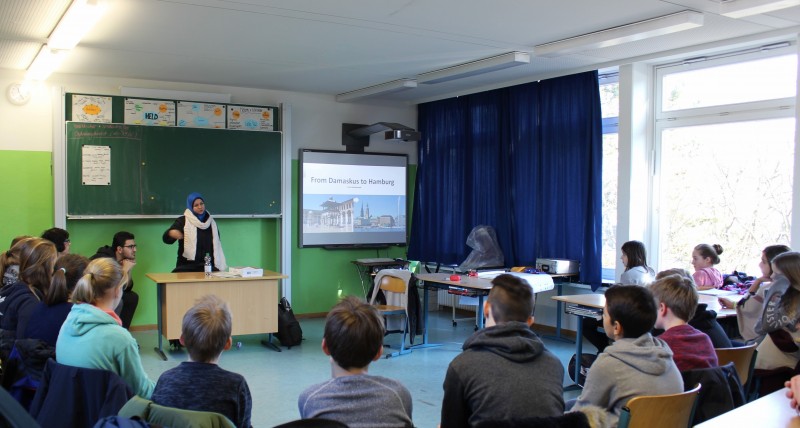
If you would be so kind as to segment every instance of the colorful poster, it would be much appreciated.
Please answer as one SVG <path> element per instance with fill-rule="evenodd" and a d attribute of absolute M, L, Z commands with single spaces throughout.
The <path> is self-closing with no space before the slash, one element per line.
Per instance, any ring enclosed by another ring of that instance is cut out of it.
<path fill-rule="evenodd" d="M 112 123 L 112 97 L 90 95 L 72 94 L 72 116 L 71 120 L 77 122 Z"/>
<path fill-rule="evenodd" d="M 182 127 L 211 128 L 225 128 L 226 124 L 225 119 L 225 106 L 221 104 L 211 104 L 198 102 L 184 101 L 179 101 L 177 108 L 177 126 Z"/>
<path fill-rule="evenodd" d="M 240 106 L 229 105 L 227 117 L 227 129 L 239 129 L 261 131 L 273 131 L 274 108 L 268 107 Z"/>
<path fill-rule="evenodd" d="M 82 178 L 81 180 L 83 185 L 95 185 L 106 186 L 110 185 L 111 167 L 111 150 L 110 146 L 102 146 L 84 145 L 82 148 Z"/>
<path fill-rule="evenodd" d="M 176 110 L 174 101 L 166 100 L 152 100 L 125 98 L 125 109 L 124 124 L 132 124 L 156 126 L 175 126 L 176 120 Z"/>

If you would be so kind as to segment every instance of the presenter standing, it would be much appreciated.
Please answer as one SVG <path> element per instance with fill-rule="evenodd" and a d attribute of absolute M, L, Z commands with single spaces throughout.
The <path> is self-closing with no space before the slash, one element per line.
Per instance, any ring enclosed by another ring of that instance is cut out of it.
<path fill-rule="evenodd" d="M 172 272 L 204 272 L 204 258 L 207 253 L 211 256 L 213 269 L 215 271 L 227 269 L 226 262 L 221 243 L 217 226 L 213 218 L 205 208 L 205 201 L 201 194 L 195 192 L 188 195 L 186 202 L 187 208 L 182 216 L 178 217 L 172 225 L 164 233 L 162 238 L 164 243 L 170 245 L 179 240 L 176 268 Z"/>

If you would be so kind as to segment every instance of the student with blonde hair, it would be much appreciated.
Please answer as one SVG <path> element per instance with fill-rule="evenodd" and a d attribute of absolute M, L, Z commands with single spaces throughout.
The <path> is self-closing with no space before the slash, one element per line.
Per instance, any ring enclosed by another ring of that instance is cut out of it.
<path fill-rule="evenodd" d="M 227 304 L 217 296 L 208 295 L 201 298 L 183 317 L 180 341 L 187 349 L 190 361 L 182 362 L 179 366 L 162 373 L 151 398 L 156 404 L 188 410 L 217 412 L 225 416 L 239 428 L 249 428 L 251 424 L 252 401 L 248 384 L 242 375 L 225 370 L 218 366 L 221 354 L 232 347 L 232 318 Z"/>
<path fill-rule="evenodd" d="M 135 339 L 122 326 L 122 322 L 114 311 L 122 296 L 122 289 L 127 280 L 120 265 L 114 260 L 109 258 L 99 258 L 89 263 L 72 294 L 73 305 L 59 332 L 56 347 L 57 361 L 62 364 L 79 367 L 108 370 L 117 373 L 137 395 L 150 399 L 155 383 L 149 379 L 143 368 Z"/>

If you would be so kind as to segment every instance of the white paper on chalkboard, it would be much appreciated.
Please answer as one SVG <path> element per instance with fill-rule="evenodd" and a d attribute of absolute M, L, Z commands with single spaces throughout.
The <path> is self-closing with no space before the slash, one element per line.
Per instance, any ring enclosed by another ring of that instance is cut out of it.
<path fill-rule="evenodd" d="M 110 146 L 83 145 L 82 148 L 82 185 L 105 186 L 111 185 L 111 150 Z"/>

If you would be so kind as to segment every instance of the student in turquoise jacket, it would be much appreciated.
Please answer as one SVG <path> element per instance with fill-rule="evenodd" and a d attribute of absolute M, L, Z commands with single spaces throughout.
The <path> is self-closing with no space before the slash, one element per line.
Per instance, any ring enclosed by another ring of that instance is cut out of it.
<path fill-rule="evenodd" d="M 56 358 L 59 363 L 77 367 L 109 370 L 118 374 L 138 396 L 150 399 L 154 388 L 154 382 L 149 379 L 143 368 L 136 341 L 127 330 L 122 327 L 122 322 L 114 311 L 122 296 L 123 286 L 127 281 L 119 264 L 111 258 L 101 258 L 92 261 L 86 268 L 83 276 L 78 282 L 72 296 L 75 303 L 60 330 L 56 346 Z"/>

